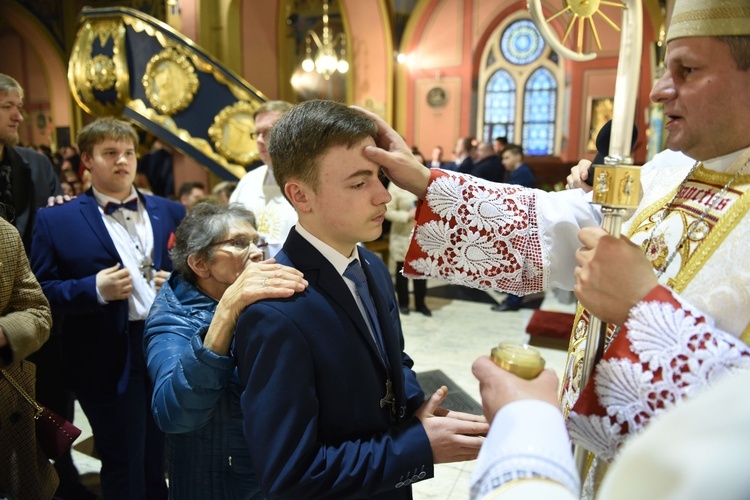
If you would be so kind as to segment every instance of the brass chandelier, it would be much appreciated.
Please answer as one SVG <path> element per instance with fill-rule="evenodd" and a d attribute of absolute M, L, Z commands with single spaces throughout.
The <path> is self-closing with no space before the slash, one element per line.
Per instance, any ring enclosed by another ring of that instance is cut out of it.
<path fill-rule="evenodd" d="M 324 0 L 323 11 L 323 25 L 322 38 L 312 28 L 307 32 L 306 39 L 306 58 L 302 63 L 302 67 L 305 72 L 311 72 L 314 70 L 321 75 L 327 80 L 337 71 L 343 74 L 347 72 L 349 68 L 349 64 L 346 58 L 346 49 L 347 41 L 344 32 L 332 35 L 329 25 L 329 4 L 328 0 Z M 312 47 L 313 43 L 316 47 L 316 53 L 313 59 Z"/>

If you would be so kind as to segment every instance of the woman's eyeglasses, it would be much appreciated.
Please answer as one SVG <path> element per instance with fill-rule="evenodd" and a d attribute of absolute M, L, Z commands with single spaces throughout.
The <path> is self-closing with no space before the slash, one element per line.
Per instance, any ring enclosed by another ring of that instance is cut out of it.
<path fill-rule="evenodd" d="M 235 248 L 239 250 L 247 250 L 251 245 L 261 250 L 262 250 L 269 245 L 264 238 L 260 237 L 250 240 L 252 239 L 242 236 L 236 237 L 216 242 L 209 244 L 208 247 L 230 244 Z"/>

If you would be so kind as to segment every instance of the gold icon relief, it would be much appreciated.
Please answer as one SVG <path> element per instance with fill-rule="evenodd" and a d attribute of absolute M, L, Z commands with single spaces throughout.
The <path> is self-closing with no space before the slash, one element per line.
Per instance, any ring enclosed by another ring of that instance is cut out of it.
<path fill-rule="evenodd" d="M 259 105 L 244 101 L 239 101 L 234 104 L 226 107 L 214 117 L 214 122 L 207 132 L 218 151 L 227 158 L 240 164 L 245 165 L 259 158 L 257 143 L 249 137 L 254 130 L 254 123 L 253 114 Z"/>
<path fill-rule="evenodd" d="M 634 208 L 638 204 L 640 197 L 640 168 L 630 165 L 596 165 L 594 177 L 594 193 L 593 202 L 602 205 L 614 208 Z"/>
<path fill-rule="evenodd" d="M 609 174 L 605 171 L 596 171 L 595 186 L 595 203 L 602 203 L 606 200 L 609 189 Z"/>
<path fill-rule="evenodd" d="M 187 55 L 176 47 L 168 47 L 157 54 L 153 56 L 147 65 L 142 81 L 147 98 L 153 107 L 163 114 L 171 115 L 183 110 L 191 104 L 199 86 L 199 81 L 194 69 Z"/>
<path fill-rule="evenodd" d="M 101 54 L 90 59 L 86 64 L 86 78 L 90 86 L 99 91 L 105 91 L 113 87 L 117 79 L 115 63 L 111 58 Z"/>
<path fill-rule="evenodd" d="M 129 99 L 129 76 L 127 70 L 125 39 L 125 27 L 119 20 L 104 19 L 83 23 L 77 33 L 68 68 L 68 82 L 75 100 L 84 110 L 95 116 L 120 115 L 125 102 Z M 105 91 L 114 88 L 116 95 L 115 102 L 102 102 L 93 94 L 94 90 Z M 95 50 L 99 51 L 106 50 L 112 53 L 92 55 Z"/>

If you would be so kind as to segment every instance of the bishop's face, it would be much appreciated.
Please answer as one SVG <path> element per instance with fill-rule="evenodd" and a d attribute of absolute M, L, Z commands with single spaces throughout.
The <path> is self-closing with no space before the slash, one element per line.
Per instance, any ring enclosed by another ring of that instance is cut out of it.
<path fill-rule="evenodd" d="M 670 149 L 680 151 L 697 160 L 705 160 L 725 155 L 750 146 L 750 129 L 747 125 L 747 118 L 750 114 L 750 70 L 739 70 L 727 44 L 714 37 L 689 37 L 669 41 L 665 63 L 666 71 L 653 87 L 650 97 L 653 102 L 662 103 L 667 121 L 665 128 L 668 132 L 667 145 Z"/>

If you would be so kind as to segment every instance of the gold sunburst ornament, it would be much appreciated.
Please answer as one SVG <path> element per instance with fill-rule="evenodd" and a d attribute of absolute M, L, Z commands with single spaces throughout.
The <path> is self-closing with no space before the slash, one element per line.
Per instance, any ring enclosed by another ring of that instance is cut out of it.
<path fill-rule="evenodd" d="M 628 7 L 623 3 L 604 0 L 566 0 L 563 8 L 544 20 L 549 23 L 558 17 L 567 13 L 571 14 L 561 44 L 565 44 L 575 25 L 577 24 L 577 37 L 576 46 L 578 54 L 582 54 L 585 30 L 587 25 L 589 26 L 598 50 L 603 49 L 600 40 L 594 21 L 594 16 L 598 14 L 602 19 L 614 29 L 619 32 L 620 27 L 599 9 L 603 5 L 625 9 Z"/>

